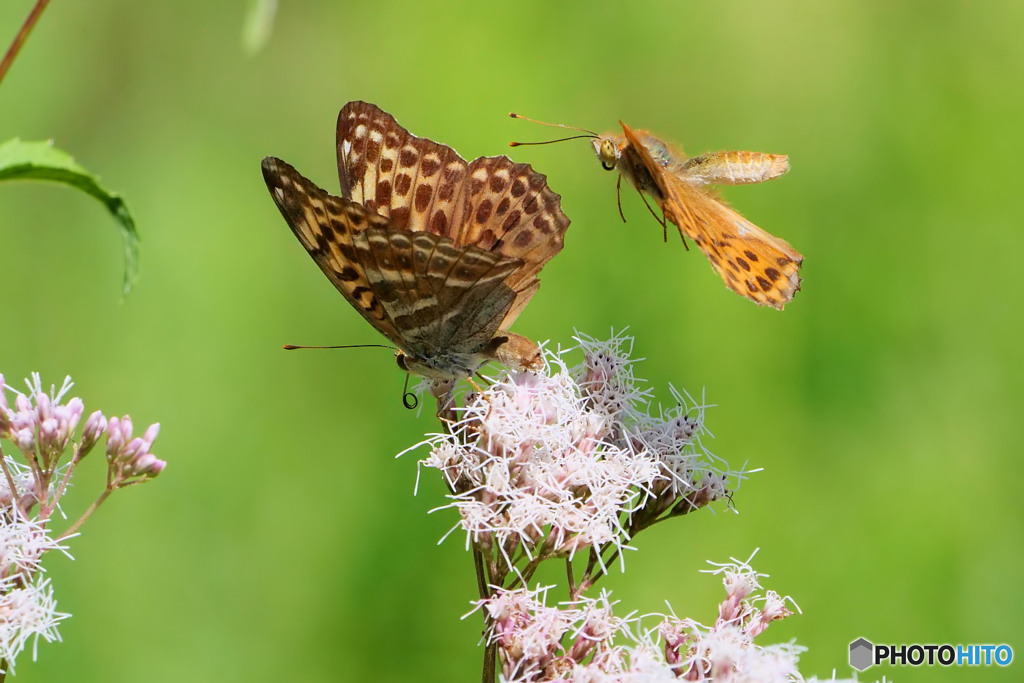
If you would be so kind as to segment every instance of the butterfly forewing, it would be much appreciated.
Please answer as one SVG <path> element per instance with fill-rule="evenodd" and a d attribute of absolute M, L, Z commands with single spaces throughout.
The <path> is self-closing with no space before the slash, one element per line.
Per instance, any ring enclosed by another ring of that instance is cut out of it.
<path fill-rule="evenodd" d="M 353 239 L 356 234 L 370 227 L 387 228 L 388 220 L 363 206 L 332 196 L 298 173 L 292 166 L 277 158 L 267 156 L 262 164 L 264 178 L 274 200 L 290 228 L 325 275 L 366 320 L 393 341 L 399 336 L 368 285 L 363 263 L 355 249 Z"/>

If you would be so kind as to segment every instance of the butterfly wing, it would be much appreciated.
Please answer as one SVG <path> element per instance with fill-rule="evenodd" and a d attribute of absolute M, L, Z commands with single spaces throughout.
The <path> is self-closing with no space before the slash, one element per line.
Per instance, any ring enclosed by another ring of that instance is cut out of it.
<path fill-rule="evenodd" d="M 361 232 L 355 239 L 356 254 L 361 259 L 369 282 L 381 307 L 400 332 L 402 348 L 411 355 L 423 358 L 442 355 L 476 355 L 492 340 L 507 310 L 515 299 L 515 292 L 503 282 L 523 262 L 470 246 L 456 246 L 450 239 L 425 232 L 373 228 Z"/>
<path fill-rule="evenodd" d="M 780 310 L 790 301 L 800 285 L 799 268 L 804 257 L 784 240 L 774 236 L 744 218 L 707 190 L 689 182 L 681 174 L 671 172 L 654 159 L 635 131 L 622 124 L 630 154 L 641 160 L 653 184 L 652 194 L 669 220 L 676 224 L 682 234 L 694 240 L 730 289 L 761 305 L 768 305 Z"/>
<path fill-rule="evenodd" d="M 560 197 L 547 186 L 546 177 L 525 164 L 514 163 L 507 156 L 476 158 L 469 166 L 469 174 L 455 218 L 456 231 L 453 237 L 457 243 L 474 244 L 482 248 L 522 261 L 523 265 L 508 277 L 507 283 L 516 293 L 516 299 L 500 325 L 507 330 L 539 287 L 538 275 L 543 266 L 563 248 L 565 234 L 570 222 L 560 208 Z"/>
<path fill-rule="evenodd" d="M 561 250 L 569 220 L 560 209 L 560 197 L 548 188 L 545 176 L 534 171 L 529 165 L 515 163 L 506 157 L 482 157 L 468 163 L 450 147 L 409 133 L 389 114 L 366 102 L 349 102 L 339 113 L 337 135 L 339 176 L 343 195 L 391 218 L 393 227 L 434 233 L 451 239 L 455 245 L 469 245 L 522 261 L 522 267 L 509 274 L 507 283 L 517 294 L 500 327 L 509 327 L 540 285 L 536 277 L 543 265 Z"/>
<path fill-rule="evenodd" d="M 685 180 L 670 179 L 665 215 L 676 224 L 691 226 L 687 232 L 702 250 L 728 287 L 737 293 L 762 305 L 769 305 L 781 311 L 800 288 L 799 270 L 803 257 L 784 240 L 770 234 L 746 219 L 723 202 L 704 191 L 700 191 L 687 184 Z"/>
<path fill-rule="evenodd" d="M 448 236 L 459 193 L 468 172 L 468 163 L 450 147 L 409 133 L 389 114 L 369 102 L 354 101 L 345 105 L 339 113 L 337 125 L 337 156 L 342 196 L 364 205 L 382 215 L 390 217 L 393 228 L 426 231 Z"/>
<path fill-rule="evenodd" d="M 262 163 L 263 175 L 271 195 L 292 231 L 322 271 L 349 302 L 370 324 L 394 343 L 400 345 L 401 336 L 387 312 L 374 294 L 361 258 L 354 245 L 354 239 L 360 233 L 371 227 L 387 229 L 388 220 L 363 206 L 345 199 L 332 196 L 301 175 L 289 164 L 274 157 L 266 157 Z"/>

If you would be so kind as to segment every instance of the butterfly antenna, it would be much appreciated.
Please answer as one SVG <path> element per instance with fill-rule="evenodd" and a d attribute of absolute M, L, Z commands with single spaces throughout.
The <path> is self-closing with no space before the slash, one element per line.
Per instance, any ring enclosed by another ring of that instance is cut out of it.
<path fill-rule="evenodd" d="M 550 144 L 565 141 L 583 138 L 597 138 L 599 135 L 589 130 L 564 124 L 558 124 L 545 122 L 533 119 L 512 112 L 508 115 L 512 118 L 524 120 L 542 125 L 567 129 L 572 130 L 581 131 L 583 134 L 566 137 L 553 140 L 534 142 L 510 142 L 510 147 Z"/>
<path fill-rule="evenodd" d="M 398 350 L 394 347 L 386 345 L 374 344 L 348 345 L 322 346 L 310 346 L 286 344 L 282 346 L 286 350 L 309 349 L 331 349 L 354 348 L 382 348 L 389 349 L 396 352 Z"/>
<path fill-rule="evenodd" d="M 410 410 L 416 409 L 418 407 L 419 401 L 418 397 L 408 389 L 409 386 L 410 374 L 406 373 L 405 383 L 404 383 L 402 400 L 404 407 Z"/>

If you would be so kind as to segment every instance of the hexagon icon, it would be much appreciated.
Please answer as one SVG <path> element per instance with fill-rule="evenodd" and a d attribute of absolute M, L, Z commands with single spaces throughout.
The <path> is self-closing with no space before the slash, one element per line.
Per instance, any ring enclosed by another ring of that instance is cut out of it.
<path fill-rule="evenodd" d="M 849 662 L 850 666 L 859 671 L 863 671 L 873 665 L 873 651 L 874 647 L 872 643 L 862 637 L 850 643 L 849 656 Z"/>

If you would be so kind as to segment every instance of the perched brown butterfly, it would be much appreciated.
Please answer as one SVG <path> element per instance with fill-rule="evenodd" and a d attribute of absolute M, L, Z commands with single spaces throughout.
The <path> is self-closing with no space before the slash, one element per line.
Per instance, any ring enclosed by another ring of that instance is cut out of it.
<path fill-rule="evenodd" d="M 343 106 L 337 122 L 337 148 L 341 197 L 331 196 L 276 157 L 262 160 L 263 175 L 272 196 L 291 229 L 326 276 L 361 315 L 397 347 L 396 359 L 401 369 L 443 382 L 471 376 L 482 364 L 492 359 L 517 368 L 536 368 L 541 363 L 537 344 L 507 330 L 539 287 L 538 272 L 561 248 L 569 220 L 560 209 L 560 197 L 547 187 L 545 176 L 505 157 L 480 157 L 468 163 L 450 147 L 409 134 L 393 117 L 372 104 L 356 101 Z"/>
<path fill-rule="evenodd" d="M 682 236 L 692 238 L 730 289 L 755 302 L 781 310 L 800 287 L 799 269 L 804 257 L 784 240 L 774 236 L 747 220 L 714 194 L 708 185 L 756 183 L 772 179 L 789 171 L 788 158 L 784 155 L 742 151 L 713 152 L 690 158 L 648 132 L 635 130 L 620 121 L 623 135 L 608 134 L 601 136 L 589 131 L 584 137 L 590 137 L 595 151 L 605 170 L 618 169 L 620 176 L 629 180 L 643 196 L 650 195 L 662 210 L 664 218 L 674 223 Z M 514 118 L 526 118 L 513 113 Z"/>

